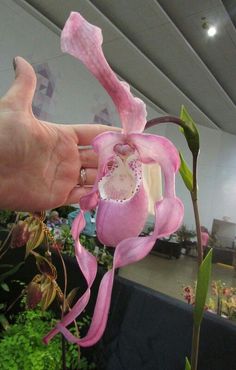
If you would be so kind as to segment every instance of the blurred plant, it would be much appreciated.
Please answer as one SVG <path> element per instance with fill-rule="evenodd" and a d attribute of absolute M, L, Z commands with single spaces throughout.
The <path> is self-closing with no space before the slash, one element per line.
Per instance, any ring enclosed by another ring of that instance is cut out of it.
<path fill-rule="evenodd" d="M 225 317 L 231 320 L 236 320 L 236 288 L 231 287 L 227 287 L 225 283 L 224 283 L 220 280 L 216 281 L 213 281 L 211 286 L 212 296 L 208 302 L 209 310 L 211 310 L 219 315 L 223 317 Z"/>
<path fill-rule="evenodd" d="M 52 312 L 48 311 L 43 312 L 38 309 L 33 310 L 27 310 L 20 313 L 15 317 L 15 323 L 10 325 L 1 335 L 0 348 L 1 370 L 23 370 L 57 370 L 61 368 L 61 344 L 60 337 L 58 337 L 47 346 L 43 345 L 42 338 L 46 332 L 55 325 L 56 321 Z M 78 369 L 83 370 L 95 369 L 95 364 L 89 364 L 86 358 L 82 356 L 79 359 L 77 345 L 67 343 L 67 349 L 66 368 L 72 370 Z M 78 323 L 78 327 L 83 327 L 86 323 L 87 317 L 84 321 Z"/>
<path fill-rule="evenodd" d="M 9 285 L 6 281 L 6 279 L 10 277 L 16 273 L 24 263 L 25 262 L 21 262 L 15 266 L 9 265 L 5 265 L 1 264 L 0 267 L 0 268 L 5 269 L 5 268 L 8 269 L 7 271 L 0 274 L 0 291 L 10 293 L 10 289 Z M 2 302 L 1 304 L 0 302 L 0 326 L 1 326 L 5 329 L 7 329 L 9 325 L 9 324 L 6 313 L 7 309 L 7 305 L 6 302 Z M 23 283 L 19 282 L 17 283 L 21 284 Z"/>
<path fill-rule="evenodd" d="M 188 229 L 186 225 L 184 223 L 176 233 L 178 238 L 178 240 L 179 242 L 184 243 L 190 241 L 191 241 L 192 238 L 196 237 L 196 232 L 193 230 Z"/>
<path fill-rule="evenodd" d="M 236 288 L 231 287 L 227 287 L 225 283 L 220 280 L 216 281 L 212 281 L 211 288 L 211 294 L 205 305 L 205 310 L 209 311 L 227 319 L 234 321 L 236 320 Z M 187 303 L 193 305 L 195 304 L 195 300 L 196 284 L 192 286 L 191 285 L 183 287 L 183 296 Z"/>
<path fill-rule="evenodd" d="M 45 218 L 45 211 L 33 214 L 28 214 L 24 215 L 23 220 L 19 220 L 19 213 L 17 216 L 16 221 L 1 247 L 3 250 L 1 257 L 7 252 L 9 248 L 19 248 L 25 246 L 25 259 L 30 255 L 35 257 L 36 265 L 39 271 L 39 273 L 32 280 L 25 289 L 27 293 L 27 306 L 34 309 L 39 304 L 42 311 L 46 310 L 57 297 L 61 310 L 61 317 L 70 310 L 70 308 L 72 301 L 76 294 L 77 288 L 72 290 L 67 296 L 67 274 L 65 264 L 56 241 L 50 232 L 50 231 L 44 222 Z M 64 275 L 64 289 L 63 293 L 57 282 L 57 272 L 56 268 L 51 261 L 51 247 L 58 252 L 63 267 Z M 64 338 L 62 338 L 62 366 L 63 370 L 66 370 L 66 347 Z M 47 249 L 43 256 L 35 252 L 35 249 L 40 246 L 43 242 Z M 10 270 L 4 274 L 9 276 Z M 76 330 L 78 333 L 78 329 L 75 322 Z M 10 240 L 10 243 L 6 243 Z M 77 351 L 79 348 L 77 345 Z"/>
<path fill-rule="evenodd" d="M 95 256 L 99 264 L 103 266 L 108 270 L 112 267 L 113 257 L 105 246 L 96 245 L 96 238 L 92 236 L 88 236 L 84 234 L 80 234 L 80 240 L 81 244 L 92 254 Z M 74 257 L 74 241 L 72 237 L 70 228 L 68 224 L 64 224 L 57 228 L 51 229 L 50 231 L 52 235 L 55 239 L 61 250 L 61 252 L 69 255 Z"/>
<path fill-rule="evenodd" d="M 69 206 L 62 206 L 55 209 L 54 210 L 58 212 L 60 217 L 66 219 L 69 213 L 70 213 L 77 210 L 78 209 L 72 206 L 68 205 Z"/>
<path fill-rule="evenodd" d="M 15 216 L 15 212 L 7 210 L 0 210 L 0 226 L 4 228 L 7 228 L 9 223 L 10 223 L 14 222 Z"/>

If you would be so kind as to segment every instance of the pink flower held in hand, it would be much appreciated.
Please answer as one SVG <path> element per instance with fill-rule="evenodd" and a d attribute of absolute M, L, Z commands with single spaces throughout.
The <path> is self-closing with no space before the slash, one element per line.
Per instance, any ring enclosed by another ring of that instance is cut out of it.
<path fill-rule="evenodd" d="M 123 128 L 122 132 L 108 132 L 98 135 L 93 142 L 93 147 L 99 158 L 98 174 L 92 192 L 81 199 L 80 204 L 82 211 L 74 222 L 72 229 L 72 233 L 75 240 L 75 251 L 78 263 L 87 281 L 88 289 L 71 310 L 53 330 L 45 338 L 46 343 L 60 331 L 67 339 L 84 347 L 92 345 L 100 339 L 105 329 L 109 310 L 115 268 L 121 267 L 139 260 L 146 256 L 152 248 L 156 239 L 172 233 L 179 228 L 183 217 L 183 204 L 175 195 L 175 175 L 178 170 L 180 163 L 178 152 L 172 143 L 166 138 L 154 135 L 142 133 L 146 123 L 146 108 L 144 102 L 131 94 L 128 84 L 119 80 L 109 66 L 102 52 L 102 36 L 101 29 L 89 24 L 80 14 L 72 12 L 62 32 L 61 41 L 62 50 L 78 58 L 99 81 L 111 97 L 118 111 Z M 90 297 L 90 288 L 94 280 L 97 269 L 96 259 L 79 243 L 79 236 L 85 225 L 83 211 L 98 207 L 96 222 L 97 235 L 104 244 L 115 247 L 113 268 L 105 274 L 101 282 L 91 325 L 87 335 L 83 338 L 77 338 L 70 333 L 66 327 L 83 311 Z M 162 199 L 155 203 L 155 227 L 152 236 L 139 237 L 148 216 L 148 195 L 144 189 L 143 178 L 143 166 L 155 163 L 160 165 L 164 179 L 165 185 Z"/>

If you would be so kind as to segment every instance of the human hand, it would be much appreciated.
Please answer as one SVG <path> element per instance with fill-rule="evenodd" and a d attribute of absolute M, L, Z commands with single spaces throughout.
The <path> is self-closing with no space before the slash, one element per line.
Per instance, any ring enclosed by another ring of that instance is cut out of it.
<path fill-rule="evenodd" d="M 61 205 L 75 203 L 90 190 L 95 180 L 97 172 L 97 157 L 94 150 L 85 148 L 81 149 L 77 147 L 91 145 L 92 139 L 99 134 L 112 128 L 108 126 L 92 124 L 73 125 L 55 124 L 38 120 L 32 113 L 32 101 L 36 85 L 36 76 L 32 66 L 20 57 L 15 58 L 16 66 L 16 78 L 12 86 L 7 93 L 0 101 L 0 208 L 5 209 L 27 211 L 40 211 L 57 207 Z M 78 186 L 81 167 L 86 169 L 86 186 Z"/>

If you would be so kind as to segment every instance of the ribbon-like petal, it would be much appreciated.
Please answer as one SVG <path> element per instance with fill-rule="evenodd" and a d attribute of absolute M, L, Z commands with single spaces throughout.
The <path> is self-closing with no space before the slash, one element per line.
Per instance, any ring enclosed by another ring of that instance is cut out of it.
<path fill-rule="evenodd" d="M 183 214 L 183 206 L 178 198 L 170 198 L 156 203 L 156 218 L 161 220 L 160 224 L 156 221 L 154 232 L 151 236 L 145 237 L 137 237 L 126 239 L 118 244 L 115 251 L 112 270 L 108 271 L 104 276 L 101 282 L 97 298 L 97 300 L 91 325 L 87 335 L 83 338 L 78 338 L 71 334 L 67 328 L 66 329 L 62 322 L 57 325 L 57 329 L 66 337 L 66 339 L 83 347 L 93 346 L 102 336 L 106 326 L 109 310 L 114 277 L 115 268 L 122 267 L 140 260 L 146 256 L 151 250 L 157 238 L 168 235 L 176 230 L 181 225 Z M 175 207 L 172 214 L 170 210 L 171 207 Z"/>
<path fill-rule="evenodd" d="M 78 316 L 79 316 L 86 306 L 90 298 L 91 293 L 90 289 L 93 283 L 96 276 L 97 270 L 97 261 L 95 257 L 90 253 L 80 244 L 79 237 L 81 232 L 84 228 L 85 224 L 84 214 L 82 210 L 74 221 L 75 224 L 72 227 L 73 238 L 75 236 L 75 253 L 77 261 L 82 272 L 86 280 L 88 287 L 84 294 L 80 298 L 77 302 L 72 308 L 67 315 L 65 315 L 61 321 L 61 325 L 65 326 L 69 325 Z M 47 343 L 59 332 L 58 328 L 56 327 L 49 332 L 45 338 L 44 336 L 44 342 Z"/>

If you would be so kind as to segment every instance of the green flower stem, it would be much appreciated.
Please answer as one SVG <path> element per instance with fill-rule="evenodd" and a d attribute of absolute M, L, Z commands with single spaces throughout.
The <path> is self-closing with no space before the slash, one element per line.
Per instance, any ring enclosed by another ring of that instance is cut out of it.
<path fill-rule="evenodd" d="M 196 227 L 197 241 L 198 266 L 199 268 L 203 260 L 203 253 L 201 239 L 201 229 L 199 212 L 198 207 L 198 197 L 197 192 L 198 194 L 197 183 L 197 157 L 193 155 L 193 189 L 191 193 L 191 197 L 193 206 L 195 222 Z"/>
<path fill-rule="evenodd" d="M 199 344 L 200 334 L 200 330 L 201 326 L 199 325 L 195 325 L 194 323 L 193 328 L 192 344 L 191 357 L 191 370 L 197 370 L 198 362 Z"/>
<path fill-rule="evenodd" d="M 67 272 L 64 260 L 60 251 L 58 247 L 56 249 L 59 256 L 61 260 L 62 265 L 64 274 L 64 289 L 62 306 L 61 315 L 61 320 L 63 319 L 65 310 L 66 310 L 66 301 L 67 283 L 68 283 L 67 278 Z M 62 357 L 62 370 L 66 370 L 67 369 L 66 364 L 66 342 L 64 337 L 61 333 L 61 339 Z"/>
<path fill-rule="evenodd" d="M 203 258 L 203 254 L 201 242 L 201 234 L 200 219 L 198 206 L 197 189 L 197 159 L 193 157 L 193 189 L 191 193 L 192 204 L 193 206 L 197 238 L 197 248 L 198 268 L 199 268 L 202 262 Z M 199 343 L 200 335 L 200 331 L 201 325 L 196 325 L 194 322 L 193 327 L 192 341 L 191 358 L 191 370 L 197 370 L 198 363 Z"/>

